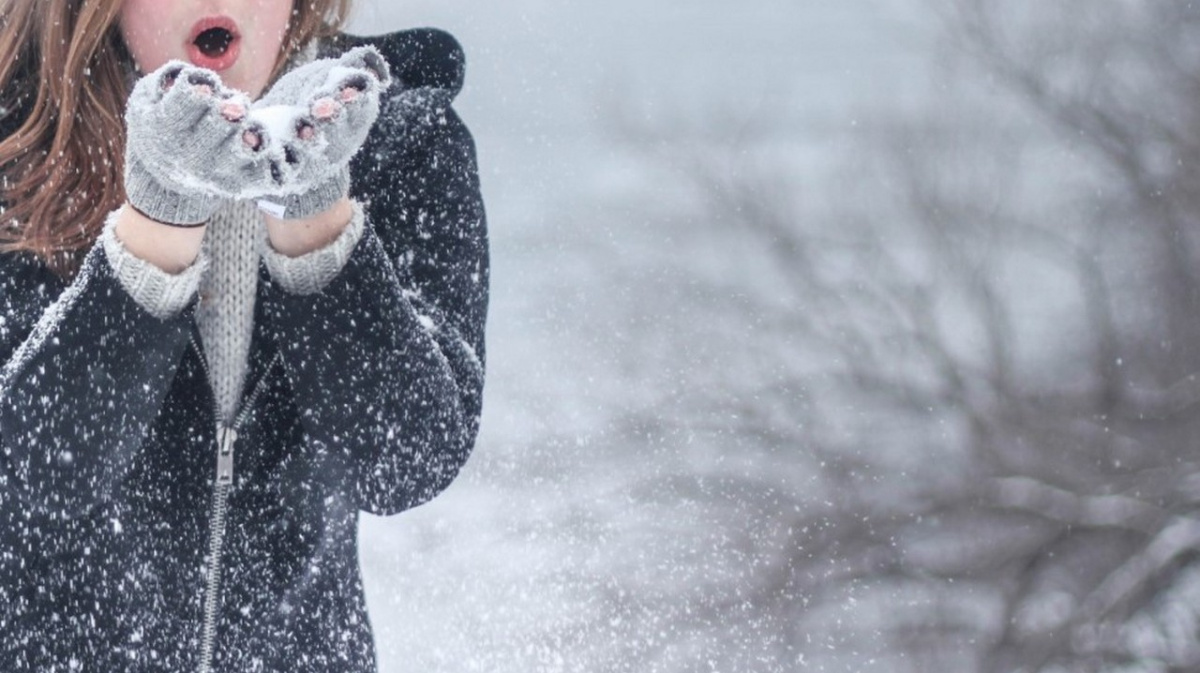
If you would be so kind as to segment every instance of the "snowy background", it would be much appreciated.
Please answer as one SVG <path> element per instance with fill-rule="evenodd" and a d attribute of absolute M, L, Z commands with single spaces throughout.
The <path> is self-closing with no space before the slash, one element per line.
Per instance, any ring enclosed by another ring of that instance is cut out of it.
<path fill-rule="evenodd" d="M 493 266 L 484 423 L 476 451 L 459 480 L 435 502 L 391 519 L 364 517 L 360 550 L 383 673 L 595 671 L 1169 671 L 1199 664 L 1190 559 L 1200 524 L 1190 524 L 1200 460 L 1187 411 L 1200 396 L 1187 374 L 1200 368 L 1199 324 L 1169 316 L 1200 315 L 1188 235 L 1200 217 L 1190 166 L 1200 164 L 1193 100 L 1200 100 L 1200 20 L 1184 3 L 1065 0 L 1061 3 L 894 0 L 665 0 L 637 2 L 411 0 L 360 2 L 350 30 L 367 35 L 428 24 L 453 32 L 468 53 L 467 81 L 456 106 L 476 136 L 490 224 Z"/>
<path fill-rule="evenodd" d="M 650 441 L 661 445 L 616 447 L 631 411 L 670 403 L 674 388 L 703 382 L 673 379 L 679 366 L 720 367 L 692 331 L 663 329 L 659 349 L 693 351 L 690 365 L 636 342 L 648 322 L 665 321 L 686 329 L 686 319 L 653 295 L 665 291 L 652 276 L 661 259 L 706 252 L 703 242 L 681 246 L 630 203 L 642 198 L 676 200 L 678 187 L 644 175 L 639 154 L 621 146 L 611 114 L 644 115 L 656 123 L 703 122 L 708 108 L 751 119 L 762 112 L 813 130 L 795 141 L 810 145 L 814 171 L 841 134 L 852 133 L 859 107 L 909 104 L 922 81 L 919 33 L 895 2 L 834 3 L 761 0 L 738 4 L 690 0 L 597 3 L 532 0 L 498 3 L 439 0 L 435 2 L 360 3 L 353 28 L 369 33 L 430 24 L 455 33 L 468 52 L 468 80 L 457 106 L 476 136 L 491 227 L 494 272 L 489 328 L 489 377 L 482 435 L 475 455 L 457 484 L 431 505 L 390 520 L 369 519 L 363 526 L 362 556 L 383 671 L 461 671 L 622 670 L 624 650 L 661 648 L 699 651 L 734 648 L 748 656 L 771 635 L 747 632 L 735 614 L 704 617 L 697 634 L 672 634 L 674 614 L 655 619 L 642 598 L 630 598 L 631 613 L 609 617 L 600 606 L 632 574 L 632 591 L 663 592 L 657 585 L 714 582 L 751 572 L 725 567 L 732 560 L 719 558 L 726 534 L 744 522 L 707 520 L 707 514 L 664 496 L 649 505 L 633 493 L 646 476 L 690 461 L 683 434 Z M 629 348 L 647 351 L 630 359 Z"/>
<path fill-rule="evenodd" d="M 427 24 L 455 33 L 468 54 L 468 78 L 457 108 L 475 133 L 489 214 L 494 268 L 489 323 L 489 372 L 482 437 L 461 479 L 434 503 L 390 520 L 366 519 L 362 529 L 362 557 L 383 672 L 697 670 L 695 662 L 732 656 L 741 671 L 790 623 L 774 624 L 759 632 L 738 613 L 697 615 L 681 624 L 677 613 L 705 583 L 734 582 L 753 573 L 754 553 L 729 547 L 745 512 L 713 512 L 678 493 L 643 494 L 647 477 L 721 460 L 719 443 L 691 448 L 687 430 L 655 431 L 629 445 L 630 424 L 643 416 L 673 415 L 686 386 L 721 385 L 739 364 L 719 351 L 738 342 L 749 324 L 698 329 L 695 307 L 674 306 L 660 274 L 674 264 L 720 265 L 720 241 L 676 241 L 688 227 L 660 226 L 654 211 L 686 198 L 677 182 L 647 171 L 645 147 L 627 147 L 617 115 L 653 125 L 706 124 L 711 113 L 750 123 L 761 117 L 781 124 L 810 171 L 821 172 L 863 111 L 918 104 L 927 85 L 920 20 L 895 1 L 754 0 L 735 4 L 705 0 L 583 2 L 433 0 L 359 4 L 351 30 L 368 34 Z M 800 653 L 764 652 L 761 671 L 800 660 Z M 657 668 L 637 666 L 640 656 L 663 657 Z M 678 606 L 655 607 L 674 592 L 684 597 Z M 806 489 L 802 471 L 782 487 Z M 622 590 L 645 594 L 613 599 Z"/>

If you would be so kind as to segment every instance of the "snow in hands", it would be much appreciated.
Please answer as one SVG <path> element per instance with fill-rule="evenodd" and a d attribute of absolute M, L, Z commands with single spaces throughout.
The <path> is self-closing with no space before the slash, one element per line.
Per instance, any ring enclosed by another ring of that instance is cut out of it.
<path fill-rule="evenodd" d="M 364 142 L 379 112 L 381 94 L 392 83 L 389 70 L 383 57 L 373 47 L 358 47 L 335 59 L 322 59 L 297 68 L 282 77 L 250 111 L 249 116 L 271 146 L 262 150 L 269 154 L 276 152 L 271 164 L 281 170 L 273 190 L 260 196 L 259 205 L 270 212 L 277 210 L 290 218 L 303 217 L 324 211 L 347 192 L 349 185 L 349 160 Z"/>
<path fill-rule="evenodd" d="M 162 192 L 170 192 L 199 202 L 183 217 L 197 223 L 207 218 L 220 200 L 302 195 L 345 171 L 351 157 L 363 143 L 379 111 L 379 96 L 391 81 L 386 64 L 375 49 L 366 47 L 353 50 L 339 58 L 320 60 L 292 71 L 254 105 L 245 93 L 226 87 L 216 72 L 173 60 L 138 81 L 131 95 L 125 118 L 129 130 L 127 182 L 132 183 L 131 203 L 153 217 Z"/>

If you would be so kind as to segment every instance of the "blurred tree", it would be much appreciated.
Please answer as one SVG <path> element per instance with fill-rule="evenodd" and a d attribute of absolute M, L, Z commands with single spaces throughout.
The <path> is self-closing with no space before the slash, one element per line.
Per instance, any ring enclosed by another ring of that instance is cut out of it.
<path fill-rule="evenodd" d="M 624 638 L 623 661 L 652 662 L 645 670 L 790 670 L 808 660 L 875 662 L 886 670 L 1003 672 L 1200 670 L 1200 433 L 1200 46 L 1200 6 L 1178 2 L 945 0 L 948 81 L 934 109 L 910 117 L 886 112 L 861 127 L 847 171 L 827 181 L 798 161 L 795 129 L 738 111 L 697 127 L 626 122 L 620 132 L 640 154 L 654 153 L 661 168 L 641 210 L 650 249 L 671 249 L 665 259 L 612 264 L 613 288 L 645 294 L 627 316 L 602 318 L 625 328 L 615 364 L 645 384 L 608 442 L 631 452 L 673 446 L 623 492 L 643 512 L 674 511 L 650 526 L 676 541 L 649 540 L 629 573 L 617 573 L 597 619 Z M 687 531 L 667 531 L 667 520 L 692 525 Z"/>

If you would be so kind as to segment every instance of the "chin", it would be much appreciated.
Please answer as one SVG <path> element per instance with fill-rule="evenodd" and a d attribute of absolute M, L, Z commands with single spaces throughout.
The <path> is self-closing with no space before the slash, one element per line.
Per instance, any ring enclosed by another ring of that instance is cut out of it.
<path fill-rule="evenodd" d="M 249 94 L 252 99 L 257 99 L 261 94 L 265 88 L 265 81 L 257 77 L 246 75 L 242 73 L 230 72 L 219 73 L 223 83 L 227 86 Z"/>

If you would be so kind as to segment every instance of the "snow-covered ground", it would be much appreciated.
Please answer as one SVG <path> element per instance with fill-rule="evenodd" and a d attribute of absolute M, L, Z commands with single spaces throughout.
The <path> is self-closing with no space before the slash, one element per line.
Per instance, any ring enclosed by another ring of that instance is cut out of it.
<path fill-rule="evenodd" d="M 653 347 L 640 362 L 631 335 L 642 321 L 654 321 L 651 284 L 612 285 L 609 267 L 634 268 L 671 254 L 671 237 L 646 230 L 647 219 L 620 204 L 625 193 L 649 193 L 636 157 L 615 140 L 613 115 L 620 110 L 652 123 L 704 118 L 709 110 L 749 119 L 761 115 L 795 125 L 806 170 L 820 172 L 855 132 L 859 115 L 920 107 L 929 92 L 926 52 L 931 21 L 916 0 L 748 0 L 740 3 L 694 0 L 582 2 L 578 0 L 410 0 L 400 3 L 360 2 L 351 30 L 371 34 L 426 24 L 447 29 L 461 39 L 468 56 L 468 81 L 457 106 L 476 136 L 491 228 L 493 265 L 485 418 L 477 451 L 458 482 L 432 504 L 390 519 L 364 518 L 361 555 L 383 673 L 652 670 L 631 662 L 654 660 L 656 670 L 696 670 L 697 653 L 746 650 L 728 661 L 754 662 L 755 628 L 732 613 L 678 633 L 676 614 L 659 619 L 651 608 L 609 615 L 599 607 L 632 586 L 671 595 L 669 585 L 738 580 L 754 571 L 727 567 L 716 534 L 738 521 L 717 521 L 668 497 L 650 507 L 630 494 L 642 476 L 692 459 L 671 443 L 641 455 L 633 447 L 612 445 L 629 431 L 613 429 L 630 410 L 645 405 L 647 417 L 672 384 L 669 367 L 660 367 Z M 740 670 L 781 670 L 789 655 L 776 653 Z M 687 322 L 674 317 L 680 344 L 688 341 Z"/>

